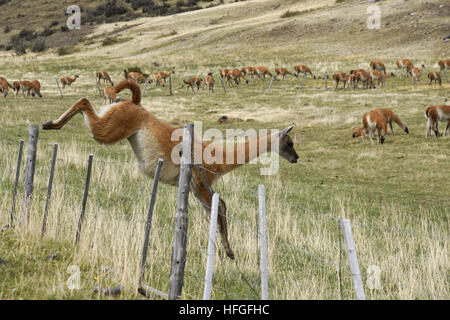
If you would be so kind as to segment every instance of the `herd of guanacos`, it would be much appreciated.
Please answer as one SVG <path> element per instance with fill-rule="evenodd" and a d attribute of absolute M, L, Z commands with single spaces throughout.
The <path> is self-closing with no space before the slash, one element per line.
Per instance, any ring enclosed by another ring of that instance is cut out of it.
<path fill-rule="evenodd" d="M 282 67 L 277 67 L 273 75 L 265 66 L 251 67 L 245 67 L 241 69 L 220 69 L 219 76 L 221 81 L 225 80 L 228 85 L 239 85 L 241 79 L 248 83 L 247 76 L 253 81 L 256 77 L 264 81 L 266 75 L 275 78 L 281 76 L 284 80 L 287 75 L 298 77 L 301 73 L 306 77 L 309 73 L 314 79 L 322 77 L 314 75 L 309 67 L 305 65 L 296 65 L 293 73 Z M 353 138 L 369 135 L 372 142 L 375 130 L 377 131 L 379 143 L 384 143 L 387 133 L 388 124 L 393 134 L 392 122 L 397 123 L 408 135 L 409 131 L 407 125 L 403 123 L 395 113 L 388 109 L 379 108 L 365 113 L 362 120 L 364 126 L 354 130 L 352 134 Z M 388 74 L 385 65 L 380 61 L 370 61 L 371 72 L 361 69 L 351 70 L 348 74 L 344 72 L 335 73 L 331 76 L 337 89 L 341 81 L 344 87 L 356 89 L 361 81 L 363 88 L 375 88 L 375 81 L 384 86 L 384 79 L 394 76 L 392 72 Z M 447 123 L 444 133 L 444 137 L 450 127 L 450 106 L 444 105 L 432 105 L 427 107 L 425 111 L 426 125 L 426 137 L 434 135 L 439 138 L 438 125 L 439 121 Z M 14 81 L 11 85 L 5 78 L 0 76 L 0 91 L 6 99 L 10 87 L 18 95 L 20 90 L 29 95 L 42 97 L 40 90 L 41 86 L 39 80 L 27 81 Z M 140 72 L 129 72 L 125 68 L 124 73 L 125 79 L 132 79 L 139 83 L 152 83 L 156 85 L 165 86 L 167 78 L 175 72 L 156 72 L 152 78 L 145 78 Z M 96 74 L 97 82 L 108 82 L 112 85 L 105 87 L 102 92 L 105 99 L 112 103 L 120 101 L 117 97 L 113 82 L 107 71 L 101 71 Z M 411 76 L 414 84 L 418 83 L 425 67 L 422 63 L 420 68 L 415 67 L 409 59 L 397 60 L 396 65 L 399 70 L 406 69 L 406 76 Z M 197 91 L 202 86 L 207 86 L 210 92 L 214 92 L 215 80 L 211 71 L 205 78 L 193 77 L 183 80 L 188 89 L 197 86 Z M 442 85 L 441 74 L 446 78 L 446 69 L 450 69 L 450 59 L 439 61 L 440 71 L 432 71 L 428 73 L 429 85 L 434 81 Z M 72 77 L 62 77 L 60 81 L 63 89 L 75 82 L 79 75 L 77 74 Z"/>

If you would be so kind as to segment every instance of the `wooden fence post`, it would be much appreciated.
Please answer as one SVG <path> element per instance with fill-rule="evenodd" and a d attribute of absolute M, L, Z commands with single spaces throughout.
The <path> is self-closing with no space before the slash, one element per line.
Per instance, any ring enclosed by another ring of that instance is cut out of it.
<path fill-rule="evenodd" d="M 54 175 L 54 171 L 56 163 L 56 160 L 58 148 L 58 144 L 56 142 L 53 147 L 53 152 L 51 164 L 49 180 L 48 184 L 48 188 L 46 201 L 42 226 L 41 233 L 41 238 L 43 238 L 46 230 L 47 219 L 48 213 L 48 208 L 51 196 L 53 180 Z"/>
<path fill-rule="evenodd" d="M 327 90 L 327 86 L 328 74 L 329 73 L 325 72 L 325 90 Z"/>
<path fill-rule="evenodd" d="M 99 79 L 96 78 L 96 82 L 99 94 L 100 97 L 104 96 L 102 94 L 102 92 L 100 87 L 100 83 Z"/>
<path fill-rule="evenodd" d="M 203 300 L 210 300 L 212 288 L 212 281 L 214 266 L 215 245 L 216 239 L 217 224 L 218 216 L 219 194 L 214 193 L 212 200 L 211 211 L 210 224 L 208 245 L 207 258 L 207 262 L 205 278 L 205 283 L 203 296 Z"/>
<path fill-rule="evenodd" d="M 222 77 L 219 75 L 219 78 L 223 88 L 225 94 L 226 92 L 227 94 L 226 90 L 225 85 L 224 85 Z"/>
<path fill-rule="evenodd" d="M 274 74 L 271 78 L 268 89 L 268 93 L 270 93 L 271 88 L 273 80 L 274 80 L 275 76 Z"/>
<path fill-rule="evenodd" d="M 302 89 L 304 89 L 304 84 L 306 76 L 306 72 L 303 73 L 302 84 Z"/>
<path fill-rule="evenodd" d="M 158 161 L 151 193 L 147 215 L 146 225 L 145 223 L 144 242 L 142 252 L 142 256 L 140 268 L 139 288 L 142 284 L 144 279 L 145 271 L 145 266 L 147 258 L 148 246 L 150 231 L 152 223 L 152 217 L 155 203 L 156 199 L 157 189 L 161 170 L 164 160 L 160 158 Z"/>
<path fill-rule="evenodd" d="M 25 97 L 23 85 L 21 79 L 19 81 L 21 90 L 23 97 L 24 99 Z"/>
<path fill-rule="evenodd" d="M 58 88 L 60 92 L 61 98 L 63 98 L 63 94 L 61 88 L 59 84 L 59 80 L 56 78 L 55 78 Z"/>
<path fill-rule="evenodd" d="M 16 201 L 17 191 L 20 175 L 20 171 L 22 158 L 24 141 L 25 140 L 21 139 L 20 138 L 19 151 L 17 162 L 16 172 L 14 188 L 13 195 L 12 203 L 12 207 L 10 217 L 10 222 L 9 227 L 13 228 L 14 224 L 15 206 Z"/>
<path fill-rule="evenodd" d="M 172 84 L 171 75 L 169 75 L 169 92 L 171 97 L 173 95 L 172 90 Z"/>
<path fill-rule="evenodd" d="M 195 95 L 195 93 L 193 80 L 191 77 L 191 86 L 193 94 Z"/>
<path fill-rule="evenodd" d="M 145 95 L 147 86 L 149 82 L 150 78 L 150 77 L 151 76 L 147 77 L 145 82 L 144 85 L 143 95 Z"/>
<path fill-rule="evenodd" d="M 266 212 L 265 199 L 265 189 L 264 185 L 258 185 L 258 204 L 260 220 L 260 261 L 261 283 L 261 296 L 262 300 L 269 300 L 268 291 L 268 260 L 267 237 Z"/>
<path fill-rule="evenodd" d="M 357 256 L 356 249 L 352 233 L 351 225 L 349 219 L 342 219 L 342 224 L 348 255 L 349 262 L 354 285 L 355 293 L 358 300 L 366 300 L 365 296 L 363 284 L 359 266 Z"/>
<path fill-rule="evenodd" d="M 27 155 L 25 171 L 24 189 L 24 193 L 22 215 L 26 213 L 27 223 L 29 218 L 29 212 L 28 207 L 31 202 L 32 192 L 33 194 L 35 168 L 36 162 L 37 146 L 39 130 L 39 125 L 34 124 L 29 127 L 29 137 L 27 149 Z"/>
<path fill-rule="evenodd" d="M 84 192 L 82 202 L 82 206 L 80 214 L 76 233 L 75 244 L 79 243 L 82 225 L 82 223 L 84 219 L 85 210 L 87 201 L 88 193 L 89 189 L 91 172 L 92 166 L 93 154 L 90 154 L 89 156 L 87 172 L 86 176 Z"/>
<path fill-rule="evenodd" d="M 192 158 L 193 132 L 194 124 L 186 124 L 184 127 L 182 146 L 182 153 L 179 177 L 179 185 L 177 199 L 177 206 L 175 220 L 175 232 L 172 253 L 172 258 L 170 279 L 169 280 L 170 284 L 169 299 L 174 300 L 180 297 L 184 280 L 184 271 L 186 259 L 186 253 L 188 222 L 188 207 L 189 187 L 192 174 Z"/>

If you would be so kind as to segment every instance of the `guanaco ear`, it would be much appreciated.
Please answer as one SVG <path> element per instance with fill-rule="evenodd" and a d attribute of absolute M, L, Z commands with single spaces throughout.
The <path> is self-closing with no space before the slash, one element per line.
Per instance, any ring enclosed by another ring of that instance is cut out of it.
<path fill-rule="evenodd" d="M 284 129 L 280 132 L 280 137 L 282 137 L 288 134 L 295 126 L 295 124 L 293 124 L 288 127 Z"/>

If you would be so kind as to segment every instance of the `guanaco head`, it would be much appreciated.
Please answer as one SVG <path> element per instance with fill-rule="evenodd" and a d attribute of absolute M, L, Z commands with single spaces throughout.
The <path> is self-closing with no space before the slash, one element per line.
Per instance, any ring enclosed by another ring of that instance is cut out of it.
<path fill-rule="evenodd" d="M 299 157 L 295 150 L 294 149 L 294 144 L 291 138 L 288 134 L 294 127 L 295 126 L 294 124 L 282 130 L 279 134 L 279 155 L 291 163 L 296 163 L 299 158 Z"/>
<path fill-rule="evenodd" d="M 74 77 L 75 78 L 79 78 L 79 74 L 75 74 Z"/>
<path fill-rule="evenodd" d="M 405 125 L 404 131 L 408 134 L 409 134 L 409 130 L 407 126 Z"/>
<path fill-rule="evenodd" d="M 352 137 L 355 138 L 359 137 L 363 135 L 363 130 L 365 129 L 361 128 L 358 128 L 354 130 L 352 134 Z"/>

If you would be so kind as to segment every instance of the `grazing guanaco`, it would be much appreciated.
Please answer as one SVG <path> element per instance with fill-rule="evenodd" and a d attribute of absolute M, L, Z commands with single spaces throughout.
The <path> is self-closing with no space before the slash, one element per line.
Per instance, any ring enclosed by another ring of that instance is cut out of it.
<path fill-rule="evenodd" d="M 414 67 L 408 72 L 411 74 L 413 81 L 414 86 L 417 83 L 415 82 L 420 82 L 420 78 L 422 74 L 425 67 L 424 64 L 421 64 L 421 68 Z"/>
<path fill-rule="evenodd" d="M 256 68 L 252 67 L 245 67 L 241 69 L 241 71 L 246 77 L 248 73 L 249 74 L 251 79 L 251 81 L 253 81 L 255 76 L 256 76 Z"/>
<path fill-rule="evenodd" d="M 2 92 L 4 97 L 6 98 L 8 93 L 8 88 L 10 88 L 14 90 L 14 88 L 4 77 L 0 77 L 0 92 Z"/>
<path fill-rule="evenodd" d="M 429 72 L 427 76 L 430 81 L 429 84 L 431 86 L 433 80 L 434 80 L 434 84 L 436 85 L 436 82 L 438 82 L 440 87 L 442 84 L 440 72 L 434 71 L 430 72 Z"/>
<path fill-rule="evenodd" d="M 310 74 L 312 78 L 316 79 L 315 75 L 313 75 L 313 74 L 308 66 L 299 64 L 294 67 L 294 76 L 298 77 L 299 74 L 305 74 L 309 73 Z"/>
<path fill-rule="evenodd" d="M 40 84 L 38 80 L 29 81 L 25 80 L 21 81 L 14 81 L 13 84 L 13 88 L 16 92 L 16 96 L 18 96 L 20 90 L 21 90 L 20 86 L 22 83 L 22 87 L 24 92 L 26 91 L 28 97 L 30 94 L 34 97 L 36 95 L 37 95 L 41 98 L 43 97 L 42 96 L 40 92 Z"/>
<path fill-rule="evenodd" d="M 227 82 L 230 86 L 232 83 L 233 80 L 237 86 L 240 82 L 241 77 L 248 85 L 248 81 L 243 73 L 238 69 L 233 69 L 226 75 L 227 81 Z"/>
<path fill-rule="evenodd" d="M 160 72 L 158 72 L 154 74 L 154 79 L 153 79 L 155 87 L 156 86 L 163 86 L 164 88 L 165 84 L 165 83 L 162 78 Z"/>
<path fill-rule="evenodd" d="M 371 141 L 373 144 L 373 134 L 376 128 L 378 135 L 380 144 L 384 143 L 387 132 L 387 121 L 383 115 L 376 111 L 369 111 L 363 115 L 363 129 L 362 131 L 364 140 L 367 133 L 368 133 Z"/>
<path fill-rule="evenodd" d="M 345 82 L 346 82 L 348 88 L 353 87 L 354 90 L 356 86 L 356 81 L 355 74 L 347 74 L 345 78 Z M 345 89 L 345 84 L 344 87 Z"/>
<path fill-rule="evenodd" d="M 341 72 L 339 73 L 333 74 L 332 78 L 333 78 L 335 84 L 335 88 L 337 89 L 339 84 L 339 82 L 343 82 L 343 88 L 345 89 L 347 74 L 345 72 Z"/>
<path fill-rule="evenodd" d="M 214 91 L 214 86 L 215 82 L 212 71 L 205 77 L 205 86 L 208 86 L 208 90 L 213 93 Z"/>
<path fill-rule="evenodd" d="M 107 81 L 112 85 L 110 86 L 114 86 L 114 84 L 109 75 L 108 72 L 104 71 L 100 71 L 96 73 L 97 79 L 98 83 L 99 82 L 103 79 L 104 83 L 106 83 Z"/>
<path fill-rule="evenodd" d="M 202 79 L 198 77 L 194 77 L 184 80 L 183 81 L 186 86 L 186 89 L 193 88 L 194 85 L 198 86 L 197 87 L 197 91 L 199 91 L 199 89 L 202 84 L 203 79 Z"/>
<path fill-rule="evenodd" d="M 408 59 L 403 59 L 396 61 L 397 68 L 400 70 L 405 69 L 406 69 L 406 76 L 410 75 L 410 69 L 411 71 L 414 67 L 413 63 Z"/>
<path fill-rule="evenodd" d="M 141 92 L 139 86 L 133 81 L 124 80 L 114 87 L 117 93 L 126 88 L 132 91 L 132 96 L 130 100 L 106 106 L 101 111 L 97 113 L 87 98 L 82 98 L 55 120 L 43 123 L 43 130 L 53 130 L 60 129 L 78 113 L 82 114 L 86 126 L 96 141 L 105 145 L 110 145 L 125 139 L 129 141 L 139 164 L 139 169 L 148 176 L 153 177 L 159 157 L 165 160 L 160 177 L 160 181 L 169 185 L 177 186 L 179 178 L 179 164 L 173 161 L 172 154 L 175 147 L 181 142 L 182 137 L 173 132 L 178 129 L 158 119 L 141 105 Z M 194 136 L 193 159 L 201 159 L 201 166 L 207 170 L 194 166 L 192 171 L 191 190 L 206 210 L 210 210 L 213 192 L 212 187 L 220 177 L 268 152 L 277 151 L 272 149 L 272 145 L 277 142 L 279 146 L 278 151 L 279 155 L 291 163 L 296 163 L 299 157 L 293 147 L 293 142 L 288 134 L 294 126 L 293 125 L 279 132 L 260 136 L 245 143 L 224 149 L 222 155 L 224 160 L 227 154 L 234 155 L 234 163 L 221 164 L 220 155 L 204 152 L 210 143 L 202 142 L 198 137 Z M 218 221 L 219 229 L 227 256 L 234 260 L 234 252 L 229 244 L 225 202 L 220 198 Z M 262 145 L 267 142 L 267 148 L 257 148 L 256 152 L 251 152 L 251 145 Z M 241 151 L 245 154 L 243 163 L 237 163 L 238 156 Z"/>
<path fill-rule="evenodd" d="M 384 64 L 380 61 L 371 61 L 370 64 L 370 68 L 371 66 L 372 70 L 377 70 L 385 74 L 386 74 L 386 68 Z"/>
<path fill-rule="evenodd" d="M 130 78 L 134 80 L 138 83 L 145 83 L 146 81 L 146 79 L 141 73 L 137 72 L 127 72 L 129 71 L 125 69 L 124 72 L 125 79 L 126 79 Z"/>
<path fill-rule="evenodd" d="M 280 75 L 281 75 L 283 80 L 285 79 L 286 75 L 288 75 L 288 74 L 293 76 L 294 74 L 287 69 L 283 67 L 277 67 L 275 70 L 276 74 L 275 78 L 276 78 Z"/>
<path fill-rule="evenodd" d="M 258 77 L 260 79 L 264 81 L 265 81 L 265 76 L 268 75 L 271 77 L 273 76 L 272 74 L 266 67 L 262 66 L 258 66 L 254 69 L 256 69 L 256 74 Z"/>
<path fill-rule="evenodd" d="M 439 121 L 443 122 L 447 122 L 446 128 L 444 132 L 444 136 L 446 135 L 447 131 L 450 127 L 450 106 L 444 105 L 431 105 L 426 108 L 425 113 L 425 118 L 427 119 L 426 130 L 426 138 L 432 135 L 432 129 L 436 137 L 440 136 L 438 129 L 438 123 Z"/>
<path fill-rule="evenodd" d="M 393 128 L 392 126 L 392 122 L 394 122 L 405 131 L 405 133 L 409 134 L 409 130 L 406 124 L 404 124 L 396 114 L 392 111 L 389 109 L 379 108 L 377 109 L 371 110 L 379 113 L 386 119 L 387 125 L 388 123 L 391 130 L 391 133 L 394 134 Z"/>
<path fill-rule="evenodd" d="M 359 127 L 361 128 L 356 128 L 352 133 L 352 137 L 355 138 L 363 136 L 364 132 L 363 133 L 364 129 L 365 128 Z M 367 135 L 367 130 L 366 133 Z"/>
<path fill-rule="evenodd" d="M 222 79 L 226 79 L 228 74 L 232 71 L 229 69 L 225 69 L 227 68 L 219 70 L 219 77 Z"/>
<path fill-rule="evenodd" d="M 60 81 L 62 85 L 62 89 L 64 89 L 67 84 L 70 88 L 72 84 L 72 83 L 76 81 L 77 78 L 79 78 L 79 75 L 77 74 L 73 76 L 75 77 L 62 77 L 60 80 Z"/>
<path fill-rule="evenodd" d="M 159 76 L 164 83 L 163 87 L 166 83 L 166 79 L 172 75 L 170 74 L 174 74 L 176 72 L 174 71 L 170 72 L 172 73 L 168 73 L 166 72 L 162 71 L 160 72 L 154 73 L 156 74 L 154 75 L 159 74 Z"/>
<path fill-rule="evenodd" d="M 444 74 L 444 78 L 445 76 L 447 83 L 448 81 L 448 80 L 446 76 L 446 69 L 449 69 L 450 67 L 450 59 L 445 59 L 447 60 L 442 60 L 438 62 L 438 63 L 440 67 L 440 72 Z"/>

